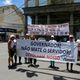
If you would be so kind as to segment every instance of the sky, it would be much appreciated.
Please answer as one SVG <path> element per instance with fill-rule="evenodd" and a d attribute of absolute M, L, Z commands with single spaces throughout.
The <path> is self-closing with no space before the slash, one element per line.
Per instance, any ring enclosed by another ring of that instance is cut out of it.
<path fill-rule="evenodd" d="M 24 0 L 0 0 L 0 6 L 11 5 L 13 4 L 17 6 L 18 7 L 24 7 Z"/>
<path fill-rule="evenodd" d="M 23 8 L 24 6 L 24 0 L 0 0 L 0 6 L 11 5 L 13 4 L 20 8 Z M 80 0 L 74 0 L 75 2 L 79 2 Z"/>

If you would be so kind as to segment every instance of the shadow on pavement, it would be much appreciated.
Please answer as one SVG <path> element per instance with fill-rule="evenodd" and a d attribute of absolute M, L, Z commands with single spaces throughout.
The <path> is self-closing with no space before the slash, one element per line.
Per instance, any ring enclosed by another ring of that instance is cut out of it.
<path fill-rule="evenodd" d="M 24 69 L 20 68 L 15 71 L 19 72 L 23 72 L 30 71 L 25 69 Z"/>
<path fill-rule="evenodd" d="M 19 72 L 23 72 L 22 73 L 26 72 L 26 76 L 29 77 L 37 76 L 36 77 L 38 76 L 35 71 L 28 70 L 20 68 L 15 71 Z"/>
<path fill-rule="evenodd" d="M 59 68 L 57 67 L 55 68 L 39 68 L 37 69 L 46 70 L 55 70 L 56 71 L 69 73 L 80 74 L 80 71 L 72 70 L 73 71 L 68 70 L 70 71 L 64 70 L 59 70 Z"/>
<path fill-rule="evenodd" d="M 39 73 L 39 74 L 51 75 L 54 76 L 53 78 L 54 78 L 54 80 L 66 80 L 66 79 L 64 79 L 64 78 L 74 79 L 74 80 L 80 80 L 80 79 L 77 78 L 74 78 L 74 77 L 69 77 L 65 75 L 65 76 L 56 75 L 52 73 L 48 73 L 48 72 L 37 71 L 36 69 L 34 72 L 33 70 L 29 70 L 29 69 L 23 69 L 23 68 L 20 68 L 16 70 L 18 72 L 23 72 L 23 73 L 26 72 L 26 75 L 27 77 L 33 77 L 33 76 L 37 76 L 38 77 L 38 75 L 36 73 Z M 63 77 L 65 77 L 63 78 Z M 38 68 L 37 69 L 38 69 Z"/>
<path fill-rule="evenodd" d="M 26 74 L 27 77 L 31 77 L 35 76 L 38 77 L 38 76 L 35 71 L 27 71 Z"/>
<path fill-rule="evenodd" d="M 51 70 L 60 71 L 58 69 L 60 68 L 57 67 L 55 68 L 39 68 L 37 69 L 46 70 Z"/>
<path fill-rule="evenodd" d="M 57 70 L 60 72 L 65 72 L 69 73 L 80 74 L 80 71 L 72 70 L 66 71 L 68 70 Z"/>
<path fill-rule="evenodd" d="M 77 63 L 78 66 L 80 66 L 80 63 Z"/>
<path fill-rule="evenodd" d="M 53 77 L 53 80 L 63 80 L 67 80 L 63 78 L 65 77 L 61 76 L 57 76 L 57 75 Z"/>
<path fill-rule="evenodd" d="M 28 65 L 28 67 L 32 67 L 37 68 L 40 66 L 38 65 Z"/>
<path fill-rule="evenodd" d="M 18 67 L 16 66 L 8 66 L 8 69 L 16 69 Z"/>

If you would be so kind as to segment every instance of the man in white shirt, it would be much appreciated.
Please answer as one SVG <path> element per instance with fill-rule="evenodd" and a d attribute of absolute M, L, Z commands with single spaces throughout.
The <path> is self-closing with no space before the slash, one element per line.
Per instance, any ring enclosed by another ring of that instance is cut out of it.
<path fill-rule="evenodd" d="M 30 40 L 30 34 L 26 33 L 24 40 L 25 39 L 26 40 Z M 30 62 L 30 58 L 26 57 L 25 58 L 25 64 L 29 64 Z"/>
<path fill-rule="evenodd" d="M 50 66 L 48 67 L 52 68 L 55 68 L 55 61 L 50 61 Z M 51 40 L 48 42 L 58 42 L 54 39 L 54 35 L 51 35 Z"/>
<path fill-rule="evenodd" d="M 74 40 L 74 36 L 73 35 L 69 35 L 69 41 L 66 42 L 70 43 L 74 43 L 75 41 Z M 73 71 L 73 63 L 69 63 L 67 63 L 66 67 L 67 65 L 67 69 L 65 69 L 69 71 L 69 64 L 70 64 L 70 71 Z M 73 46 L 72 45 L 72 47 L 73 47 Z M 73 53 L 73 55 L 74 55 L 74 54 Z"/>

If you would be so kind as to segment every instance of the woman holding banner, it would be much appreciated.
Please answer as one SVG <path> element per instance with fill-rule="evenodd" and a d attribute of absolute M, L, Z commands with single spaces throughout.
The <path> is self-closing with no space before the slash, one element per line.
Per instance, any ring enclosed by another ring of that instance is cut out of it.
<path fill-rule="evenodd" d="M 8 51 L 9 55 L 8 62 L 8 67 L 9 69 L 13 67 L 14 63 L 13 62 L 13 57 L 15 52 L 14 47 L 14 43 L 15 35 L 10 35 L 10 37 L 8 41 Z"/>

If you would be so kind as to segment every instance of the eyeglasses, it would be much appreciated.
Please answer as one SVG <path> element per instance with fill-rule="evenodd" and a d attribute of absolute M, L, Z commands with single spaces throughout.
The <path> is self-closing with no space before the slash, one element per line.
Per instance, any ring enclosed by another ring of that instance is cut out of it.
<path fill-rule="evenodd" d="M 69 39 L 73 39 L 73 37 L 69 37 Z"/>

